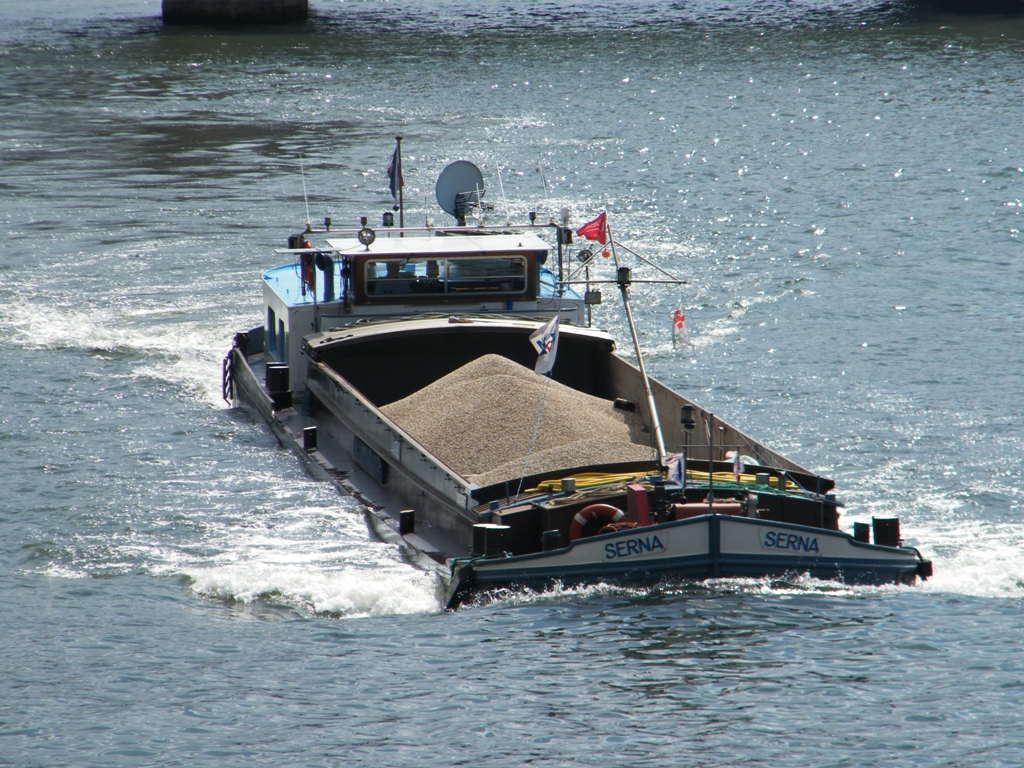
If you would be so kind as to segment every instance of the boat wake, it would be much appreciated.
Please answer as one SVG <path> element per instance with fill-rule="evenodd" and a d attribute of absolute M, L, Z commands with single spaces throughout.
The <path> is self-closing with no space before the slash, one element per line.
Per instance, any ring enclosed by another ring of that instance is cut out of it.
<path fill-rule="evenodd" d="M 134 572 L 162 578 L 184 578 L 193 595 L 221 602 L 251 605 L 256 609 L 286 609 L 305 614 L 340 618 L 438 612 L 441 607 L 440 583 L 435 575 L 409 565 L 393 545 L 371 539 L 360 509 L 351 500 L 343 499 L 341 506 L 286 506 L 241 517 L 219 510 L 196 513 L 190 521 L 178 514 L 172 525 L 159 518 L 86 537 L 77 537 L 74 542 L 36 545 L 29 569 L 57 579 L 110 578 Z"/>
<path fill-rule="evenodd" d="M 123 358 L 127 363 L 130 377 L 149 379 L 175 386 L 187 397 L 216 407 L 227 407 L 221 397 L 220 364 L 224 347 L 229 346 L 231 337 L 222 330 L 251 323 L 252 317 L 233 317 L 199 321 L 190 318 L 191 310 L 178 306 L 119 308 L 75 308 L 50 305 L 43 309 L 35 305 L 22 303 L 7 306 L 0 315 L 0 328 L 8 328 L 13 345 L 29 351 L 70 350 L 107 358 Z"/>
<path fill-rule="evenodd" d="M 871 586 L 852 586 L 833 581 L 822 581 L 803 574 L 793 574 L 787 578 L 713 579 L 698 582 L 688 581 L 666 581 L 650 587 L 627 587 L 603 583 L 570 587 L 555 585 L 544 591 L 502 588 L 477 593 L 460 605 L 460 610 L 502 606 L 509 607 L 555 603 L 566 601 L 583 602 L 614 598 L 640 603 L 654 601 L 686 599 L 700 599 L 746 595 L 758 596 L 777 595 L 821 594 L 840 596 L 861 596 L 867 594 L 878 594 L 910 589 L 895 585 Z"/>
<path fill-rule="evenodd" d="M 311 614 L 343 618 L 436 612 L 439 608 L 434 581 L 430 575 L 396 565 L 380 565 L 361 568 L 343 567 L 333 570 L 290 564 L 270 564 L 255 560 L 244 563 L 193 570 L 191 586 L 194 592 L 205 597 L 250 604 L 258 602 L 287 606 Z"/>
<path fill-rule="evenodd" d="M 845 495 L 852 504 L 841 519 L 843 529 L 851 533 L 854 522 L 870 523 L 873 517 L 901 516 L 901 533 L 906 543 L 919 549 L 934 565 L 934 575 L 918 587 L 921 591 L 981 597 L 1024 599 L 1024 525 L 1012 521 L 1017 517 L 1019 492 L 1014 486 L 1015 470 L 994 473 L 990 468 L 1005 464 L 997 446 L 989 456 L 980 455 L 975 448 L 976 466 L 967 466 L 951 458 L 922 472 L 922 462 L 906 459 L 885 461 L 866 476 L 840 483 L 852 489 Z"/>
<path fill-rule="evenodd" d="M 1024 559 L 1020 556 L 1024 548 L 1024 526 L 1017 524 L 1000 524 L 974 520 L 943 524 L 931 524 L 925 527 L 907 526 L 905 535 L 919 541 L 922 549 L 934 553 L 935 574 L 920 587 L 927 592 L 959 594 L 981 597 L 1024 599 Z"/>
<path fill-rule="evenodd" d="M 371 538 L 361 508 L 351 499 L 334 497 L 334 489 L 309 479 L 290 492 L 279 488 L 280 507 L 263 513 L 204 520 L 203 533 L 192 554 L 193 547 L 170 559 L 164 567 L 173 574 L 185 576 L 194 595 L 219 601 L 291 609 L 307 615 L 320 615 L 342 618 L 435 612 L 440 609 L 440 585 L 435 574 L 415 568 L 404 561 L 396 546 Z M 297 491 L 308 504 L 287 503 Z M 302 484 L 313 498 L 304 499 Z M 273 498 L 273 489 L 267 489 L 266 496 Z"/>
<path fill-rule="evenodd" d="M 351 499 L 337 497 L 335 489 L 307 478 L 295 480 L 295 461 L 270 441 L 271 455 L 247 453 L 244 449 L 193 467 L 192 483 L 158 501 L 107 513 L 110 527 L 63 543 L 59 534 L 28 563 L 30 569 L 63 580 L 136 573 L 186 578 L 191 592 L 203 598 L 261 606 L 290 608 L 307 614 L 352 617 L 438 611 L 441 603 L 436 576 L 407 564 L 394 546 L 376 541 L 368 531 L 359 506 Z M 25 351 L 82 353 L 109 363 L 114 377 L 152 381 L 175 387 L 182 398 L 213 408 L 227 408 L 221 397 L 221 358 L 231 339 L 221 329 L 239 327 L 251 321 L 247 316 L 196 320 L 203 307 L 68 307 L 52 302 L 43 310 L 33 303 L 12 303 L 5 307 L 0 322 L 15 346 Z M 163 456 L 164 470 L 152 482 L 173 489 L 180 482 L 178 461 Z M 259 462 L 266 486 L 252 489 L 253 467 L 230 470 L 230 461 Z M 223 501 L 225 490 L 232 494 L 233 502 Z M 273 478 L 278 472 L 293 479 Z"/>

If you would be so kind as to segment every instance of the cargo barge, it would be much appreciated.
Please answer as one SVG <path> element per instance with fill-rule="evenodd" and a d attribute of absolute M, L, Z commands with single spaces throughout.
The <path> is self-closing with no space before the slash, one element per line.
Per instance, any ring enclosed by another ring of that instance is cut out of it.
<path fill-rule="evenodd" d="M 360 499 L 377 534 L 402 546 L 411 559 L 438 572 L 445 606 L 455 608 L 476 590 L 595 583 L 640 584 L 728 577 L 783 577 L 794 573 L 855 584 L 912 583 L 931 574 L 931 563 L 901 541 L 898 518 L 885 518 L 843 533 L 834 481 L 800 466 L 646 374 L 630 311 L 631 253 L 638 268 L 651 264 L 614 240 L 603 216 L 574 233 L 567 212 L 549 222 L 491 226 L 467 221 L 483 202 L 482 175 L 467 163 L 455 163 L 438 181 L 438 203 L 457 220 L 453 227 L 396 227 L 387 213 L 379 233 L 365 224 L 350 230 L 306 227 L 277 252 L 285 263 L 263 274 L 263 325 L 238 333 L 224 364 L 224 397 L 264 419 L 283 443 L 294 448 L 316 474 Z M 591 326 L 591 312 L 608 286 L 619 293 L 630 324 L 636 363 L 619 355 L 614 337 Z M 602 247 L 570 257 L 573 234 L 599 239 Z"/>

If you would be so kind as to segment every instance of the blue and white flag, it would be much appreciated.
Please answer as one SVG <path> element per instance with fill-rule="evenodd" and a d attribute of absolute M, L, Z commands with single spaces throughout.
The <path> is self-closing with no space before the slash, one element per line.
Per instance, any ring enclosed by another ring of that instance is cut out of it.
<path fill-rule="evenodd" d="M 535 373 L 542 375 L 548 375 L 553 368 L 557 352 L 559 330 L 558 321 L 557 315 L 546 324 L 533 333 L 529 338 L 539 354 L 535 367 Z"/>
<path fill-rule="evenodd" d="M 680 454 L 670 454 L 665 459 L 667 474 L 667 482 L 678 484 L 681 487 L 685 485 L 685 477 L 686 473 L 685 462 L 685 456 Z"/>
<path fill-rule="evenodd" d="M 745 469 L 743 461 L 739 451 L 736 451 L 730 451 L 726 453 L 726 457 L 732 459 L 733 463 L 733 471 L 735 480 L 738 484 Z"/>

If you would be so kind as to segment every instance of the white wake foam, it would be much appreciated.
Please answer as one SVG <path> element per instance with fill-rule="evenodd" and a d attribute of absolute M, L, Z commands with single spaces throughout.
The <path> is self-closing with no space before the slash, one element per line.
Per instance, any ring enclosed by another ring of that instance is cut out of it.
<path fill-rule="evenodd" d="M 893 507 L 893 502 L 876 502 L 868 513 L 845 515 L 841 518 L 841 528 L 851 534 L 855 522 L 871 523 L 872 516 L 887 517 L 892 516 L 901 517 L 901 535 L 907 545 L 916 547 L 926 559 L 932 560 L 935 575 L 916 587 L 925 591 L 951 593 L 982 597 L 1024 598 L 1024 525 L 1004 523 L 997 524 L 971 519 L 955 519 L 953 512 L 960 504 L 949 499 L 932 500 L 931 514 L 909 517 Z M 935 512 L 942 516 L 939 520 L 934 519 Z"/>
<path fill-rule="evenodd" d="M 1001 597 L 1024 598 L 1024 526 L 1016 524 L 995 524 L 972 520 L 945 524 L 930 524 L 922 526 L 904 526 L 903 537 L 919 542 L 919 548 L 934 562 L 934 576 L 920 587 L 926 591 L 963 594 L 982 597 Z"/>
<path fill-rule="evenodd" d="M 439 581 L 435 573 L 419 570 L 404 562 L 396 546 L 372 539 L 359 506 L 351 499 L 343 498 L 341 506 L 323 506 L 315 503 L 302 507 L 288 504 L 272 513 L 224 522 L 209 520 L 203 536 L 203 548 L 216 550 L 212 556 L 190 559 L 173 567 L 190 578 L 193 591 L 202 596 L 248 603 L 263 601 L 314 613 L 348 617 L 439 611 Z M 312 494 L 335 492 L 311 481 Z"/>
<path fill-rule="evenodd" d="M 437 581 L 432 575 L 406 566 L 380 564 L 364 568 L 346 567 L 330 570 L 296 564 L 272 564 L 253 559 L 239 564 L 191 570 L 192 590 L 201 595 L 250 603 L 261 599 L 282 603 L 317 613 L 348 617 L 434 612 L 440 608 L 437 596 Z"/>
<path fill-rule="evenodd" d="M 124 308 L 96 307 L 85 309 L 50 305 L 44 308 L 32 304 L 16 303 L 0 310 L 0 327 L 8 328 L 13 345 L 30 350 L 77 350 L 108 355 L 137 355 L 139 359 L 133 370 L 133 375 L 172 384 L 188 396 L 214 406 L 224 406 L 220 391 L 221 361 L 229 349 L 234 331 L 253 324 L 250 316 L 216 320 L 216 327 L 209 322 L 182 319 L 183 308 L 173 306 Z"/>

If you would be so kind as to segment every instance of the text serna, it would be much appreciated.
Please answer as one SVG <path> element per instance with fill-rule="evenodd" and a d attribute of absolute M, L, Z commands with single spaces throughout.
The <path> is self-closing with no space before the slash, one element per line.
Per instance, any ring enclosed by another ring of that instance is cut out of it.
<path fill-rule="evenodd" d="M 762 547 L 771 549 L 786 550 L 794 552 L 812 552 L 820 555 L 817 537 L 805 536 L 779 531 L 767 531 L 763 534 Z"/>
<path fill-rule="evenodd" d="M 664 551 L 665 547 L 656 535 L 640 538 L 636 538 L 606 543 L 605 547 L 606 553 L 605 560 L 618 559 L 658 551 Z"/>

